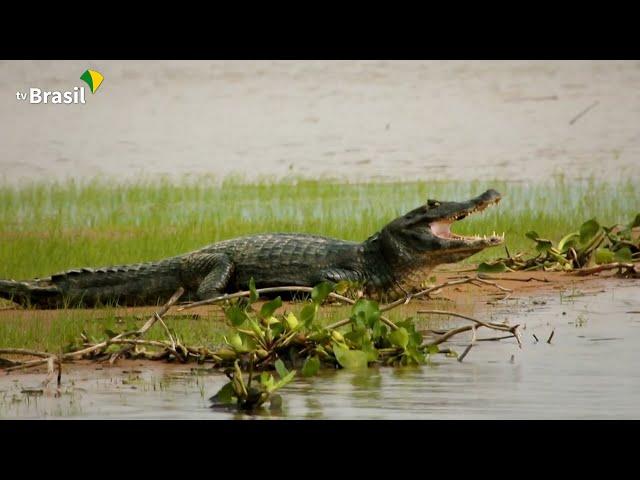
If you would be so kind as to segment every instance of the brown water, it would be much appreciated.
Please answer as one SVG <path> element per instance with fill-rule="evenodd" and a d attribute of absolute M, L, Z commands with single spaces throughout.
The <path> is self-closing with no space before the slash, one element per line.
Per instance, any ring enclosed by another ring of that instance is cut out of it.
<path fill-rule="evenodd" d="M 37 387 L 44 376 L 31 374 L 0 376 L 0 416 L 5 418 L 127 418 L 225 419 L 232 418 L 343 419 L 518 419 L 560 418 L 581 419 L 640 418 L 640 351 L 640 280 L 611 280 L 606 290 L 594 295 L 583 295 L 578 291 L 538 298 L 547 302 L 543 305 L 517 299 L 492 308 L 493 319 L 523 324 L 524 345 L 521 351 L 513 341 L 483 342 L 471 350 L 464 362 L 438 357 L 433 365 L 411 368 L 373 368 L 363 372 L 331 371 L 311 379 L 298 379 L 282 390 L 284 405 L 281 412 L 250 416 L 233 412 L 212 411 L 206 400 L 226 382 L 226 377 L 210 371 L 163 365 L 116 367 L 97 371 L 92 367 L 74 370 L 63 375 L 62 397 L 26 395 L 20 391 L 26 387 Z M 551 345 L 545 342 L 555 328 Z M 455 348 L 460 352 L 465 347 L 462 341 Z M 535 343 L 534 334 L 541 340 Z"/>
<path fill-rule="evenodd" d="M 543 180 L 560 171 L 569 176 L 638 177 L 640 152 L 640 61 L 210 61 L 54 61 L 24 62 L 0 61 L 0 142 L 4 148 L 0 160 L 0 182 L 102 177 L 132 180 L 166 175 L 173 179 L 235 175 L 247 178 L 294 175 L 336 177 L 351 181 L 377 179 Z M 16 100 L 16 92 L 36 88 L 65 91 L 85 84 L 78 78 L 87 67 L 100 71 L 106 79 L 94 95 L 87 91 L 86 105 L 35 105 Z"/>

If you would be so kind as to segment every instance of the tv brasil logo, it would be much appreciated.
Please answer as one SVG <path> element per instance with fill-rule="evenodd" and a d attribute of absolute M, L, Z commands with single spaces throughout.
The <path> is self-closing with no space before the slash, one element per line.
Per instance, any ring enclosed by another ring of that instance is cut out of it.
<path fill-rule="evenodd" d="M 16 92 L 16 99 L 22 101 L 28 101 L 32 104 L 85 104 L 85 87 L 76 87 L 69 91 L 43 91 L 41 88 L 31 87 L 28 92 Z M 81 75 L 80 79 L 87 83 L 92 94 L 96 92 L 102 83 L 104 79 L 102 74 L 94 70 L 87 70 Z"/>

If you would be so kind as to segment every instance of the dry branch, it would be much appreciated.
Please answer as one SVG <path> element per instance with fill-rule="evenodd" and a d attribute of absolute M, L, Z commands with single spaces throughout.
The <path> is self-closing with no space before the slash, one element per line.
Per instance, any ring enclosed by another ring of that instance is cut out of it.
<path fill-rule="evenodd" d="M 626 273 L 632 275 L 640 275 L 640 271 L 636 268 L 638 267 L 633 263 L 624 263 L 617 262 L 613 263 L 605 264 L 589 268 L 581 269 L 576 271 L 575 274 L 579 276 L 585 276 L 590 275 L 604 271 L 613 270 L 626 270 Z"/>
<path fill-rule="evenodd" d="M 449 315 L 465 319 L 473 322 L 477 325 L 464 326 L 450 330 L 441 335 L 431 342 L 424 344 L 427 346 L 438 345 L 461 333 L 471 330 L 474 332 L 473 343 L 476 341 L 475 334 L 475 329 L 478 327 L 483 327 L 494 330 L 509 332 L 512 335 L 503 338 L 515 337 L 521 349 L 522 346 L 521 341 L 519 336 L 518 325 L 510 326 L 503 324 L 499 324 L 492 322 L 485 322 L 472 317 L 455 312 L 439 310 L 418 310 L 417 314 L 430 314 Z"/>
<path fill-rule="evenodd" d="M 473 335 L 472 334 L 472 339 L 468 346 L 465 349 L 462 354 L 458 357 L 458 362 L 462 362 L 467 355 L 471 349 L 475 344 L 476 340 L 476 330 L 475 325 L 472 329 Z"/>
<path fill-rule="evenodd" d="M 156 311 L 139 330 L 131 334 L 131 336 L 140 337 L 144 335 L 155 323 L 158 320 L 162 321 L 162 316 L 166 314 L 171 307 L 175 304 L 184 293 L 184 289 L 180 287 L 157 313 Z M 128 345 L 112 355 L 109 360 L 110 364 L 112 364 L 122 355 L 130 351 L 133 347 L 133 345 Z M 114 343 L 114 340 L 117 340 L 124 335 L 119 335 L 111 339 L 110 343 Z"/>
<path fill-rule="evenodd" d="M 220 296 L 195 302 L 189 303 L 178 308 L 177 311 L 182 311 L 200 306 L 213 304 L 237 298 L 248 297 L 251 295 L 251 291 L 242 291 L 231 294 L 227 294 Z M 263 293 L 292 292 L 301 292 L 310 293 L 313 291 L 313 287 L 290 286 L 285 286 L 281 287 L 272 287 L 256 289 L 256 293 L 259 295 Z M 345 302 L 352 305 L 356 303 L 356 301 L 344 296 L 331 292 L 329 297 Z"/>
<path fill-rule="evenodd" d="M 476 282 L 491 286 L 505 292 L 511 293 L 512 290 L 501 286 L 494 282 L 482 279 L 477 276 L 475 277 L 471 277 L 465 276 L 463 279 L 445 282 L 428 288 L 413 294 L 409 294 L 405 297 L 380 307 L 381 312 L 387 311 L 397 307 L 398 306 L 407 304 L 413 299 L 425 296 L 429 296 L 429 294 L 447 287 L 465 284 L 470 284 L 477 286 Z"/>
<path fill-rule="evenodd" d="M 60 362 L 80 357 L 92 353 L 102 351 L 112 344 L 116 343 L 128 336 L 141 336 L 152 327 L 158 317 L 162 317 L 178 300 L 184 294 L 184 290 L 181 286 L 169 300 L 158 312 L 154 313 L 145 324 L 139 330 L 131 332 L 124 332 L 112 338 L 77 351 L 64 354 L 59 359 Z M 40 366 L 48 363 L 50 358 L 57 356 L 44 352 L 29 351 L 28 355 L 39 356 L 44 358 L 28 361 L 18 365 L 9 367 L 3 370 L 6 372 Z M 14 351 L 19 350 L 25 352 L 28 350 L 20 349 L 4 349 Z M 132 348 L 131 344 L 124 348 Z"/>

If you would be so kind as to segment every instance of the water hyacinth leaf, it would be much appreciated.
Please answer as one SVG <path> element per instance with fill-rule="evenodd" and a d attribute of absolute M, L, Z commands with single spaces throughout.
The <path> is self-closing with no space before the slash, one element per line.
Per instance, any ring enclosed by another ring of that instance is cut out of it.
<path fill-rule="evenodd" d="M 320 368 L 320 359 L 316 356 L 308 357 L 305 361 L 302 368 L 302 375 L 305 377 L 315 376 L 318 372 Z"/>
<path fill-rule="evenodd" d="M 255 351 L 258 347 L 256 343 L 255 338 L 253 334 L 253 332 L 249 333 L 251 334 L 241 333 L 240 332 L 240 337 L 242 340 L 242 348 L 243 348 L 245 352 Z"/>
<path fill-rule="evenodd" d="M 358 328 L 345 334 L 343 338 L 346 338 L 350 342 L 355 345 L 359 347 L 362 343 L 366 330 L 367 329 Z"/>
<path fill-rule="evenodd" d="M 242 325 L 246 321 L 247 315 L 245 311 L 239 307 L 234 305 L 225 310 L 225 315 L 229 320 L 233 326 L 237 327 Z"/>
<path fill-rule="evenodd" d="M 373 362 L 377 361 L 379 357 L 379 353 L 378 351 L 374 346 L 372 342 L 364 342 L 363 347 L 362 345 L 362 350 L 367 356 L 367 361 L 369 362 Z"/>
<path fill-rule="evenodd" d="M 614 259 L 616 262 L 625 263 L 631 263 L 632 261 L 632 255 L 631 250 L 627 247 L 623 247 L 615 252 Z"/>
<path fill-rule="evenodd" d="M 346 293 L 350 287 L 350 282 L 346 280 L 342 280 L 335 285 L 333 291 L 338 294 L 342 295 Z"/>
<path fill-rule="evenodd" d="M 118 335 L 118 333 L 114 332 L 114 331 L 107 328 L 107 329 L 104 330 L 104 334 L 110 339 Z"/>
<path fill-rule="evenodd" d="M 600 227 L 599 223 L 594 219 L 590 219 L 581 225 L 579 234 L 580 238 L 580 243 L 584 245 L 590 241 L 599 231 Z"/>
<path fill-rule="evenodd" d="M 229 345 L 237 351 L 242 352 L 245 350 L 243 344 L 242 340 L 239 334 L 238 333 L 234 333 L 226 340 Z"/>
<path fill-rule="evenodd" d="M 305 326 L 306 327 L 310 327 L 315 318 L 317 311 L 318 305 L 314 303 L 310 304 L 304 306 L 300 313 L 300 319 Z"/>
<path fill-rule="evenodd" d="M 250 318 L 248 322 L 251 329 L 253 331 L 257 338 L 261 339 L 259 340 L 264 340 L 264 332 L 258 323 L 254 320 Z"/>
<path fill-rule="evenodd" d="M 359 299 L 354 305 L 352 309 L 352 316 L 357 317 L 362 316 L 369 327 L 373 326 L 374 323 L 379 320 L 380 312 L 378 302 L 370 300 L 363 299 Z"/>
<path fill-rule="evenodd" d="M 258 295 L 256 289 L 254 278 L 252 276 L 249 281 L 249 286 L 250 294 L 249 298 L 251 304 L 258 300 Z"/>
<path fill-rule="evenodd" d="M 332 283 L 326 282 L 322 282 L 314 287 L 311 294 L 312 300 L 315 304 L 320 304 L 327 298 L 329 294 L 333 292 L 334 287 Z"/>
<path fill-rule="evenodd" d="M 275 299 L 265 303 L 262 307 L 260 311 L 260 317 L 264 319 L 270 318 L 276 310 L 282 306 L 282 301 L 280 296 L 275 298 Z"/>
<path fill-rule="evenodd" d="M 553 244 L 550 240 L 538 238 L 537 240 L 536 238 L 536 250 L 541 253 L 547 252 L 548 251 L 553 248 Z"/>
<path fill-rule="evenodd" d="M 640 213 L 638 213 L 635 218 L 628 226 L 628 227 L 632 229 L 633 228 L 640 227 Z"/>
<path fill-rule="evenodd" d="M 598 248 L 595 252 L 595 260 L 596 264 L 603 264 L 612 263 L 614 260 L 614 253 L 607 248 Z"/>
<path fill-rule="evenodd" d="M 267 319 L 266 320 L 267 325 L 271 326 L 272 325 L 276 325 L 281 323 L 279 319 L 274 316 L 272 316 Z"/>
<path fill-rule="evenodd" d="M 296 329 L 299 324 L 299 322 L 296 316 L 291 312 L 289 312 L 289 313 L 285 318 L 286 323 L 288 328 L 292 330 Z"/>
<path fill-rule="evenodd" d="M 274 365 L 277 372 L 280 377 L 283 378 L 287 376 L 289 372 L 281 359 L 277 359 Z"/>
<path fill-rule="evenodd" d="M 375 322 L 372 328 L 371 334 L 374 339 L 378 339 L 385 338 L 388 330 L 387 327 L 380 322 Z"/>
<path fill-rule="evenodd" d="M 285 326 L 280 322 L 270 326 L 273 337 L 276 338 L 282 334 L 285 330 Z M 273 318 L 275 317 L 270 317 Z"/>
<path fill-rule="evenodd" d="M 296 372 L 295 370 L 290 372 L 285 376 L 278 381 L 275 385 L 268 390 L 270 393 L 277 390 L 281 388 L 292 381 L 295 376 Z"/>
<path fill-rule="evenodd" d="M 343 335 L 337 330 L 332 330 L 331 333 L 332 338 L 337 342 L 344 343 L 345 339 Z"/>
<path fill-rule="evenodd" d="M 368 367 L 367 355 L 365 352 L 358 350 L 350 350 L 338 344 L 334 343 L 333 345 L 333 349 L 337 362 L 345 369 L 362 369 Z"/>
<path fill-rule="evenodd" d="M 491 263 L 482 262 L 477 269 L 478 273 L 486 273 L 490 274 L 493 273 L 502 273 L 507 271 L 507 267 L 505 266 L 503 262 Z"/>
<path fill-rule="evenodd" d="M 427 353 L 430 354 L 435 354 L 439 353 L 439 347 L 436 345 L 429 345 L 427 348 Z"/>
<path fill-rule="evenodd" d="M 394 331 L 389 334 L 388 338 L 390 342 L 394 345 L 406 350 L 409 340 L 409 335 L 407 331 L 403 326 Z"/>
<path fill-rule="evenodd" d="M 578 232 L 572 232 L 561 239 L 557 247 L 559 251 L 564 252 L 570 248 L 575 245 L 576 241 L 580 236 Z"/>
<path fill-rule="evenodd" d="M 410 347 L 405 350 L 405 362 L 408 364 L 423 364 L 426 360 L 425 356 L 414 347 Z"/>
<path fill-rule="evenodd" d="M 213 396 L 209 399 L 213 404 L 228 405 L 233 402 L 234 394 L 234 390 L 232 382 L 228 382 Z"/>
<path fill-rule="evenodd" d="M 534 231 L 530 231 L 525 234 L 526 237 L 531 239 L 532 240 L 536 241 L 539 237 L 538 233 Z"/>

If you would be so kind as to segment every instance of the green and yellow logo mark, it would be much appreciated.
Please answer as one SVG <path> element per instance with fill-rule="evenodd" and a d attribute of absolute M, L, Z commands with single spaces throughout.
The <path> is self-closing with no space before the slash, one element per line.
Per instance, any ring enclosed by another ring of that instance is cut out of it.
<path fill-rule="evenodd" d="M 92 93 L 95 93 L 101 84 L 103 82 L 104 78 L 102 74 L 94 70 L 87 70 L 81 75 L 80 79 L 87 83 Z"/>

